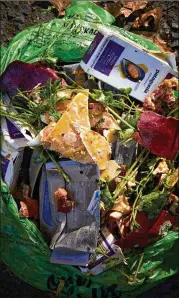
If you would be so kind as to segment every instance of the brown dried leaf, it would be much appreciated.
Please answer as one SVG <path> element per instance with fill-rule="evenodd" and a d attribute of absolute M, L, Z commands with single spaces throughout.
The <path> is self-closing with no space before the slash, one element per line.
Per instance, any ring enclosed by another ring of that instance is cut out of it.
<path fill-rule="evenodd" d="M 128 1 L 122 0 L 124 1 L 120 1 L 123 5 L 123 7 L 131 10 L 134 11 L 141 9 L 144 9 L 146 6 L 148 2 L 149 1 L 139 1 L 141 0 L 135 1 Z"/>
<path fill-rule="evenodd" d="M 158 7 L 154 9 L 149 11 L 148 12 L 141 15 L 142 16 L 137 17 L 133 23 L 132 28 L 135 29 L 139 29 L 141 27 L 147 27 L 151 26 L 149 25 L 152 20 L 154 20 L 154 30 L 157 30 L 159 26 L 160 21 L 162 16 L 162 8 L 160 7 Z"/>
<path fill-rule="evenodd" d="M 146 6 L 148 2 L 149 1 L 128 1 L 130 2 L 123 1 L 119 1 L 116 3 L 109 3 L 105 5 L 105 9 L 110 13 L 116 18 L 121 15 L 124 15 L 126 18 L 130 16 L 131 13 L 135 11 L 140 9 L 144 9 Z"/>
<path fill-rule="evenodd" d="M 121 15 L 121 8 L 122 6 L 120 2 L 116 2 L 118 3 L 109 3 L 105 5 L 105 9 L 116 18 L 120 15 Z"/>
<path fill-rule="evenodd" d="M 125 8 L 121 8 L 120 13 L 120 15 L 124 15 L 126 18 L 130 16 L 132 12 L 130 9 Z"/>
<path fill-rule="evenodd" d="M 54 6 L 55 6 L 58 11 L 59 15 L 60 16 L 64 16 L 65 14 L 65 10 L 69 5 L 71 2 L 71 0 L 59 1 L 61 0 L 50 0 L 49 2 Z"/>
<path fill-rule="evenodd" d="M 172 52 L 171 48 L 170 48 L 164 40 L 162 40 L 158 34 L 154 34 L 153 32 L 137 31 L 132 31 L 135 33 L 144 37 L 149 40 L 153 42 L 159 47 L 161 51 L 166 52 Z"/>

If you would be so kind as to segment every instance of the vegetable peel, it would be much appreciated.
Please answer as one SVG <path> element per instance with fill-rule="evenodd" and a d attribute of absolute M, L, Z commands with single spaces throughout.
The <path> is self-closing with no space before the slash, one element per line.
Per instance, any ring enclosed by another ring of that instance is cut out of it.
<path fill-rule="evenodd" d="M 138 132 L 133 133 L 133 139 L 148 150 L 150 152 L 156 155 L 170 160 L 174 159 L 179 149 L 179 119 L 171 117 L 165 117 L 155 113 L 151 111 L 147 111 L 142 113 L 139 121 L 138 122 Z"/>

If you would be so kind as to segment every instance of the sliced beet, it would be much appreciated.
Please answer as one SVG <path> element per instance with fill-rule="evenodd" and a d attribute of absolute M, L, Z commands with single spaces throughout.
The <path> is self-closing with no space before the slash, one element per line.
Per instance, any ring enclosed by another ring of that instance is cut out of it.
<path fill-rule="evenodd" d="M 151 111 L 147 111 L 142 113 L 139 121 L 138 122 L 138 132 L 133 134 L 133 139 L 148 150 L 150 152 L 156 155 L 170 160 L 174 159 L 179 149 L 179 119 L 171 117 L 165 117 Z"/>
<path fill-rule="evenodd" d="M 57 204 L 57 212 L 67 213 L 71 212 L 71 211 L 73 207 L 73 202 L 70 200 L 66 199 L 66 197 L 62 197 L 58 199 Z"/>
<path fill-rule="evenodd" d="M 137 245 L 141 247 L 145 247 L 149 245 L 152 239 L 153 240 L 157 240 L 157 238 L 163 235 L 163 233 L 167 232 L 170 227 L 175 224 L 175 220 L 174 217 L 169 214 L 167 210 L 162 210 L 162 211 L 156 219 L 149 219 L 146 213 L 142 211 L 137 212 L 136 218 L 136 222 L 138 223 L 140 227 L 136 229 L 135 230 L 125 234 L 125 236 L 116 241 L 115 244 L 120 246 L 122 249 L 127 248 L 131 248 Z M 125 223 L 125 218 L 124 221 Z"/>
<path fill-rule="evenodd" d="M 41 64 L 40 62 L 36 63 L 26 63 L 17 60 L 9 64 L 4 73 L 1 75 L 0 80 L 0 87 L 6 91 L 9 95 L 14 96 L 18 93 L 18 88 L 22 91 L 26 91 L 31 90 L 38 84 L 41 84 L 43 87 L 50 78 L 53 81 L 59 78 L 58 77 L 56 73 L 53 69 L 52 69 Z"/>
<path fill-rule="evenodd" d="M 150 230 L 154 223 L 154 221 L 153 219 L 149 219 L 146 213 L 142 211 L 138 211 L 136 217 L 136 221 L 139 225 L 139 228 L 138 228 L 133 231 L 126 233 L 125 235 L 115 242 L 115 244 L 120 246 L 122 249 L 125 248 L 131 248 L 135 246 L 135 245 L 139 245 L 141 247 L 145 247 L 149 245 L 148 240 L 149 236 L 148 235 L 148 231 Z M 124 220 L 124 226 L 125 224 L 125 218 Z"/>

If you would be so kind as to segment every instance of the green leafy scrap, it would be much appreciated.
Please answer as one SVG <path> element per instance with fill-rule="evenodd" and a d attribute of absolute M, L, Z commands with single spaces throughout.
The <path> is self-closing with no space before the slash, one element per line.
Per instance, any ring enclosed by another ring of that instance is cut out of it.
<path fill-rule="evenodd" d="M 110 209 L 111 209 L 114 203 L 114 200 L 112 195 L 110 191 L 108 183 L 100 181 L 99 183 L 100 187 L 101 195 L 101 199 L 103 202 L 105 206 L 105 208 Z"/>
<path fill-rule="evenodd" d="M 107 106 L 122 109 L 120 110 L 124 110 L 125 109 L 124 98 L 127 99 L 129 99 L 129 93 L 130 93 L 132 89 L 130 88 L 121 88 L 123 89 L 119 89 L 119 94 L 114 94 L 114 92 L 113 91 L 109 91 L 99 90 L 97 89 L 93 90 L 93 93 L 91 93 L 91 97 L 97 101 L 102 103 L 105 106 Z M 116 97 L 117 99 L 114 98 Z"/>
<path fill-rule="evenodd" d="M 164 190 L 165 191 L 154 191 L 146 195 L 142 196 L 140 200 L 139 201 L 137 208 L 140 211 L 144 211 L 148 213 L 149 218 L 155 218 L 160 212 L 166 203 L 169 197 L 169 193 L 170 194 L 168 191 Z"/>
<path fill-rule="evenodd" d="M 126 139 L 131 138 L 131 137 L 135 131 L 135 130 L 131 128 L 127 128 L 127 129 L 120 131 L 119 134 L 121 139 Z"/>
<path fill-rule="evenodd" d="M 128 114 L 125 118 L 125 121 L 129 124 L 135 129 L 137 129 L 137 124 L 140 118 L 140 111 L 136 110 L 132 115 L 132 113 Z M 128 128 L 129 127 L 126 127 L 125 123 L 121 123 L 121 129 L 124 130 Z"/>

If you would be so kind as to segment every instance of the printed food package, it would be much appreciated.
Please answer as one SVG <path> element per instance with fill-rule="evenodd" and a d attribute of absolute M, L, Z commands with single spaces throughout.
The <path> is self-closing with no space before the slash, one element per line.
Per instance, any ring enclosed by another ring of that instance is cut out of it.
<path fill-rule="evenodd" d="M 114 236 L 112 235 L 106 227 L 103 227 L 100 231 L 99 233 L 97 249 L 97 253 L 95 255 L 91 255 L 90 260 L 87 266 L 80 267 L 81 271 L 85 273 L 89 273 L 93 275 L 97 275 L 105 271 L 111 267 L 115 266 L 118 264 L 123 262 L 126 263 L 124 256 L 120 247 L 114 244 L 115 240 Z"/>
<path fill-rule="evenodd" d="M 77 162 L 69 161 L 63 161 L 59 163 L 70 179 L 70 182 L 66 183 L 63 179 L 61 174 L 55 168 L 52 163 L 46 164 L 47 171 L 47 175 L 49 184 L 50 198 L 51 205 L 55 205 L 53 196 L 55 191 L 59 188 L 64 188 L 67 192 L 70 197 L 74 202 L 74 206 L 70 212 L 66 214 L 62 213 L 65 218 L 66 223 L 64 229 L 58 224 L 55 234 L 51 242 L 51 249 L 58 249 L 58 252 L 64 253 L 68 251 L 69 252 L 93 252 L 96 247 L 98 234 L 99 225 L 96 219 L 96 214 L 91 214 L 88 208 L 94 193 L 98 188 L 99 170 L 97 165 L 93 164 L 82 164 Z M 54 174 L 57 178 L 55 183 Z M 60 216 L 61 212 L 56 213 Z M 52 212 L 52 219 L 54 215 Z"/>
<path fill-rule="evenodd" d="M 50 241 L 51 238 L 51 249 L 56 249 L 52 256 L 52 263 L 55 257 L 57 263 L 56 254 L 60 260 L 59 254 L 63 254 L 67 251 L 73 253 L 83 252 L 87 253 L 92 252 L 96 248 L 99 225 L 99 203 L 100 195 L 93 197 L 95 191 L 99 189 L 98 180 L 100 175 L 98 167 L 96 164 L 83 164 L 69 160 L 64 161 L 60 161 L 59 164 L 70 178 L 70 182 L 65 182 L 62 174 L 57 169 L 53 163 L 47 163 L 45 167 L 42 168 L 42 175 L 40 185 L 40 223 L 41 231 L 47 236 Z M 65 189 L 74 202 L 74 206 L 69 213 L 58 212 L 57 204 L 54 199 L 55 192 L 61 189 Z"/>
<path fill-rule="evenodd" d="M 1 143 L 1 151 L 0 155 L 1 159 L 1 173 L 2 177 L 6 184 L 10 187 L 11 191 L 13 191 L 16 185 L 20 169 L 23 157 L 24 151 L 25 150 L 18 151 L 12 147 L 7 143 L 6 142 L 2 136 Z"/>
<path fill-rule="evenodd" d="M 78 266 L 87 266 L 89 261 L 90 256 L 89 252 L 78 251 L 78 248 L 76 244 L 76 248 L 74 245 L 73 249 L 69 250 L 65 249 L 66 253 L 62 252 L 62 250 L 57 248 L 53 250 L 50 261 L 52 263 L 62 264 Z M 100 191 L 98 190 L 94 192 L 94 193 L 90 203 L 87 209 L 88 210 L 90 214 L 95 216 L 95 229 L 97 233 L 100 228 L 100 207 L 99 209 L 100 203 Z M 76 237 L 79 237 L 75 240 L 77 244 L 78 238 L 80 237 L 80 228 L 79 231 L 79 235 L 76 234 Z"/>
<path fill-rule="evenodd" d="M 116 32 L 111 29 L 101 28 L 84 56 L 80 64 L 85 71 L 85 72 L 118 89 L 124 87 L 129 88 L 128 87 L 132 88 L 131 95 L 138 100 L 142 101 L 166 78 L 177 75 L 176 71 L 170 66 L 176 67 L 173 64 L 173 59 L 174 54 L 169 56 L 166 55 L 165 59 L 160 59 L 161 55 L 152 55 L 153 52 L 148 51 L 141 48 Z"/>

